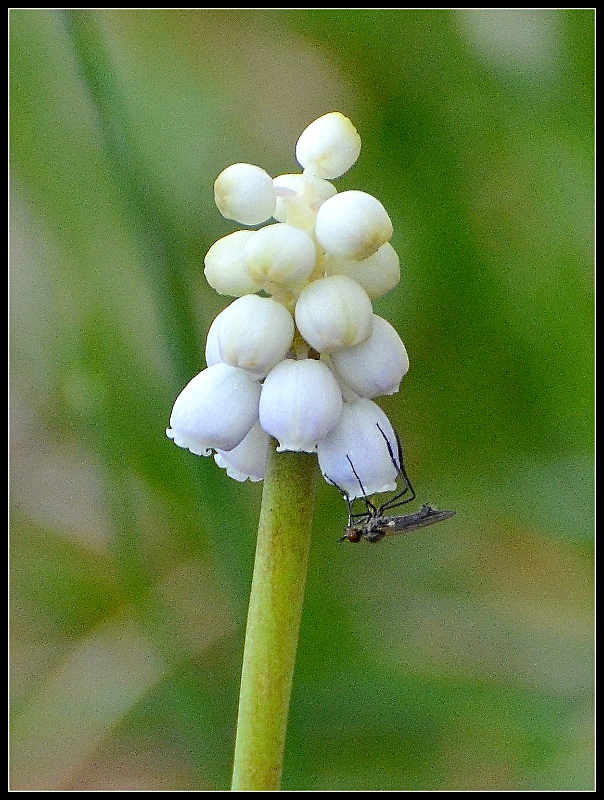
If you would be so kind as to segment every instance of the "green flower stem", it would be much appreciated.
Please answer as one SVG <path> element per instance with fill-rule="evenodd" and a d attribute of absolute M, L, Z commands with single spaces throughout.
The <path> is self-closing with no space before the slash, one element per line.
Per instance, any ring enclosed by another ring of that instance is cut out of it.
<path fill-rule="evenodd" d="M 264 485 L 245 641 L 232 786 L 232 791 L 279 790 L 292 681 L 303 601 L 311 533 L 317 471 L 316 455 L 301 453 L 276 453 L 273 446 L 269 460 Z"/>

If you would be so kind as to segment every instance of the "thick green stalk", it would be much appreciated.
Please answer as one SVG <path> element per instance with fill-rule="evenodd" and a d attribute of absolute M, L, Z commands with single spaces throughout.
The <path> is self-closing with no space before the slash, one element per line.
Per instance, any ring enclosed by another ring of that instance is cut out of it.
<path fill-rule="evenodd" d="M 316 456 L 302 453 L 277 453 L 272 449 L 264 484 L 256 553 L 246 631 L 232 787 L 232 791 L 279 790 L 289 704 L 306 577 L 317 475 Z"/>

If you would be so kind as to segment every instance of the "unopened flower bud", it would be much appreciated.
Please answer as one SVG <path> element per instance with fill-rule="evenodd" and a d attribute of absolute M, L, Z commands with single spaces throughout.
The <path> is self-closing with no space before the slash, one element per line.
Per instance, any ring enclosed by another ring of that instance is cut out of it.
<path fill-rule="evenodd" d="M 209 249 L 204 260 L 204 274 L 210 286 L 220 294 L 237 297 L 258 291 L 260 287 L 253 281 L 247 269 L 243 253 L 244 247 L 250 238 L 257 232 L 249 230 L 240 230 L 227 235 L 216 241 Z"/>
<path fill-rule="evenodd" d="M 251 164 L 237 163 L 228 167 L 220 173 L 214 184 L 215 202 L 220 212 L 224 217 L 246 225 L 256 225 L 264 222 L 271 217 L 275 209 L 276 198 L 271 177 L 261 168 Z"/>
<path fill-rule="evenodd" d="M 404 345 L 396 331 L 391 324 L 378 315 L 373 315 L 372 333 L 365 341 L 353 347 L 336 350 L 330 354 L 333 367 L 338 375 L 361 397 L 368 398 L 396 393 L 399 389 L 400 382 L 409 369 L 409 359 Z"/>
<path fill-rule="evenodd" d="M 248 294 L 235 300 L 218 315 L 212 326 L 212 339 L 215 335 L 220 360 L 228 364 L 248 370 L 255 378 L 262 378 L 277 364 L 284 359 L 292 343 L 294 335 L 294 322 L 291 314 L 283 305 L 270 298 L 263 297 L 253 294 Z"/>
<path fill-rule="evenodd" d="M 371 195 L 356 189 L 339 193 L 325 201 L 318 210 L 315 231 L 318 241 L 328 254 L 354 260 L 362 260 L 370 257 L 392 236 L 393 228 L 392 223 L 383 205 Z"/>
<path fill-rule="evenodd" d="M 317 443 L 333 429 L 339 420 L 342 407 L 342 396 L 337 381 L 327 366 L 320 361 L 309 359 L 296 361 L 288 359 L 277 365 L 267 376 L 262 387 L 259 410 L 259 417 L 262 428 L 279 441 L 278 451 L 315 452 Z"/>
<path fill-rule="evenodd" d="M 223 363 L 217 363 L 200 372 L 184 388 L 175 401 L 166 433 L 178 446 L 187 448 L 195 454 L 208 456 L 213 449 L 230 450 L 237 446 L 249 432 L 258 418 L 258 405 L 261 387 L 246 371 Z"/>
<path fill-rule="evenodd" d="M 327 260 L 326 267 L 327 274 L 339 274 L 348 276 L 359 283 L 365 290 L 372 300 L 384 295 L 396 286 L 400 279 L 400 263 L 398 255 L 390 243 L 386 242 L 370 257 L 361 261 L 331 257 Z"/>
<path fill-rule="evenodd" d="M 316 249 L 312 238 L 306 231 L 286 223 L 275 223 L 255 231 L 253 236 L 246 244 L 244 252 L 248 272 L 253 281 L 270 293 L 277 287 L 287 286 L 296 286 L 308 279 L 314 269 L 316 258 Z"/>
<path fill-rule="evenodd" d="M 310 345 L 319 352 L 329 351 L 337 348 L 354 346 L 365 340 L 371 332 L 372 318 L 373 314 L 371 302 L 363 288 L 346 276 L 336 275 L 314 281 L 306 286 L 299 295 L 295 309 L 295 320 L 301 334 Z"/>
<path fill-rule="evenodd" d="M 356 161 L 361 151 L 361 140 L 352 122 L 340 112 L 331 112 L 320 117 L 312 122 L 303 132 L 299 138 L 296 147 L 296 157 L 301 166 L 322 178 L 333 179 L 343 175 Z"/>

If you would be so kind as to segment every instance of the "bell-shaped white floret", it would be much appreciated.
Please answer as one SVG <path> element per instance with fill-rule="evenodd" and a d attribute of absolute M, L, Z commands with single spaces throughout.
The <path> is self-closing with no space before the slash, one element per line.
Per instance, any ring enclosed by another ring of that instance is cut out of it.
<path fill-rule="evenodd" d="M 249 294 L 235 300 L 217 316 L 208 335 L 208 341 L 213 349 L 217 346 L 219 360 L 228 364 L 248 370 L 257 378 L 262 378 L 277 364 L 284 359 L 292 343 L 294 335 L 294 322 L 291 314 L 282 304 L 272 299 L 253 294 Z M 206 361 L 208 351 L 206 346 Z"/>
<path fill-rule="evenodd" d="M 258 418 L 258 405 L 261 387 L 259 382 L 244 370 L 222 363 L 216 363 L 196 375 L 184 388 L 175 401 L 166 433 L 178 446 L 186 448 L 198 455 L 209 455 L 212 449 L 230 450 L 237 446 L 249 432 Z"/>
<path fill-rule="evenodd" d="M 239 230 L 219 239 L 209 249 L 204 260 L 204 274 L 210 286 L 220 294 L 238 297 L 247 294 L 255 292 L 260 288 L 252 279 L 247 270 L 246 264 L 243 253 L 244 247 L 250 237 L 254 236 L 255 231 L 247 230 Z"/>
<path fill-rule="evenodd" d="M 392 491 L 396 488 L 398 449 L 395 433 L 385 413 L 372 400 L 360 399 L 353 402 L 344 402 L 340 422 L 329 435 L 318 443 L 317 451 L 320 468 L 327 482 L 335 485 L 351 499 L 371 496 L 376 493 Z M 386 437 L 394 456 L 393 460 L 384 437 Z"/>
<path fill-rule="evenodd" d="M 361 261 L 331 257 L 326 260 L 326 275 L 339 274 L 348 276 L 360 284 L 372 300 L 384 295 L 396 286 L 400 279 L 400 263 L 398 255 L 392 245 L 388 242 L 380 247 L 372 256 Z"/>
<path fill-rule="evenodd" d="M 333 367 L 340 378 L 361 397 L 368 398 L 397 393 L 400 383 L 409 368 L 409 361 L 406 349 L 397 332 L 389 322 L 377 315 L 373 315 L 372 333 L 365 341 L 353 347 L 336 350 L 330 354 Z"/>
<path fill-rule="evenodd" d="M 338 193 L 324 202 L 318 210 L 315 228 L 316 237 L 323 248 L 330 255 L 357 260 L 367 259 L 392 237 L 393 229 L 392 223 L 383 205 L 372 195 L 356 190 L 351 190 Z"/>
<path fill-rule="evenodd" d="M 353 280 L 345 276 L 336 275 L 314 281 L 306 286 L 299 295 L 295 309 L 295 318 L 298 329 L 306 341 L 318 352 L 327 352 L 337 348 L 354 346 L 363 341 L 370 335 L 373 315 L 371 303 L 365 291 Z"/>
<path fill-rule="evenodd" d="M 277 365 L 267 376 L 262 387 L 259 410 L 260 423 L 263 429 L 279 441 L 278 451 L 315 452 L 317 443 L 333 429 L 339 420 L 342 407 L 341 391 L 335 378 L 327 366 L 321 362 L 313 359 L 297 360 L 288 359 Z"/>
<path fill-rule="evenodd" d="M 307 280 L 314 269 L 316 258 L 316 249 L 314 241 L 306 231 L 286 223 L 275 223 L 255 231 L 253 236 L 246 244 L 244 252 L 248 272 L 253 281 L 271 294 L 278 287 L 295 287 Z"/>
<path fill-rule="evenodd" d="M 239 445 L 229 451 L 218 450 L 213 458 L 218 466 L 225 469 L 229 477 L 241 482 L 248 480 L 255 482 L 263 480 L 266 470 L 270 439 L 269 435 L 264 432 L 257 421 Z"/>
<path fill-rule="evenodd" d="M 245 225 L 256 225 L 264 222 L 271 217 L 275 209 L 276 198 L 271 177 L 261 168 L 251 164 L 237 163 L 228 167 L 220 173 L 214 184 L 214 194 L 216 204 L 220 212 L 225 218 L 233 220 Z"/>
<path fill-rule="evenodd" d="M 361 149 L 361 140 L 355 127 L 349 119 L 339 112 L 330 112 L 313 121 L 301 134 L 296 145 L 296 159 L 301 166 L 322 178 L 331 179 L 337 178 L 346 172 L 357 160 Z"/>

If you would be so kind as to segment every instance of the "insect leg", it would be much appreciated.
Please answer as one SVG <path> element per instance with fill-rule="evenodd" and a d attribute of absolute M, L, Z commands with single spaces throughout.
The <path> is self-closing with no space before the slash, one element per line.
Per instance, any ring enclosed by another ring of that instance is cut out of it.
<path fill-rule="evenodd" d="M 358 474 L 349 456 L 347 454 L 346 457 L 349 463 L 353 473 L 357 480 L 361 490 L 363 499 L 365 503 L 366 509 L 366 514 L 367 518 L 371 518 L 377 514 L 377 510 L 375 506 L 371 503 L 366 494 L 364 487 Z"/>
<path fill-rule="evenodd" d="M 392 446 L 388 438 L 378 423 L 376 424 L 385 441 L 392 462 L 396 469 L 398 474 L 402 479 L 404 483 L 404 488 L 398 493 L 380 507 L 377 512 L 379 516 L 382 516 L 384 511 L 394 508 L 412 501 L 417 496 L 405 469 L 401 444 L 397 433 L 395 432 L 398 450 L 398 463 L 394 454 Z M 410 497 L 404 496 L 410 491 Z"/>
<path fill-rule="evenodd" d="M 339 491 L 347 505 L 348 511 L 348 519 L 346 529 L 346 533 L 337 541 L 341 542 L 347 540 L 351 540 L 350 535 L 350 531 L 354 531 L 356 527 L 355 523 L 361 522 L 361 527 L 364 526 L 370 517 L 370 512 L 366 511 L 361 513 L 357 513 L 353 512 L 353 501 L 351 501 L 348 493 L 344 490 L 334 481 L 329 476 L 324 475 L 326 481 L 334 486 Z M 359 539 L 352 539 L 357 541 Z"/>

